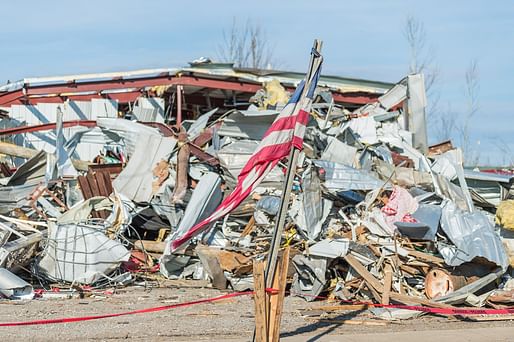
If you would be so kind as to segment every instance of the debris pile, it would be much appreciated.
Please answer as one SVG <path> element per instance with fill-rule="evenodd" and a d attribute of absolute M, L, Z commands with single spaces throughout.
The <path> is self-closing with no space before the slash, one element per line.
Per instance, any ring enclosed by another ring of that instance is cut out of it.
<path fill-rule="evenodd" d="M 215 288 L 240 291 L 253 288 L 252 262 L 266 258 L 281 201 L 287 161 L 278 164 L 242 204 L 177 249 L 171 244 L 208 216 L 235 187 L 239 173 L 255 151 L 264 134 L 292 94 L 275 79 L 256 92 L 246 109 L 216 108 L 192 120 L 170 125 L 158 120 L 147 121 L 134 119 L 157 117 L 150 98 L 143 98 L 122 118 L 107 108 L 93 120 L 66 121 L 72 102 L 59 104 L 54 124 L 27 126 L 9 116 L 3 118 L 0 148 L 2 154 L 0 194 L 0 293 L 6 298 L 33 298 L 35 289 L 70 286 L 126 286 L 140 279 L 209 279 Z M 513 176 L 464 169 L 463 152 L 447 142 L 433 146 L 427 144 L 425 113 L 426 104 L 423 75 L 409 75 L 375 100 L 351 110 L 335 102 L 330 89 L 318 86 L 305 134 L 303 148 L 296 170 L 281 246 L 291 246 L 290 294 L 312 301 L 321 298 L 388 303 L 418 304 L 436 307 L 460 305 L 500 307 L 514 300 L 512 269 L 514 265 Z M 376 315 L 396 315 L 393 310 L 374 308 Z"/>

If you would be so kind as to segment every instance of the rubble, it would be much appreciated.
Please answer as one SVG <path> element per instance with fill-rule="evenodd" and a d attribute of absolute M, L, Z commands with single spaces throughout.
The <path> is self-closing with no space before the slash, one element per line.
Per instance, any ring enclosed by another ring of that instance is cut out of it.
<path fill-rule="evenodd" d="M 12 105 L 0 134 L 7 138 L 0 145 L 2 178 L 0 182 L 0 293 L 7 298 L 33 298 L 33 286 L 119 286 L 150 277 L 209 279 L 215 288 L 240 291 L 253 288 L 252 263 L 267 256 L 283 190 L 285 159 L 275 167 L 245 201 L 176 250 L 171 243 L 185 236 L 189 229 L 212 213 L 237 184 L 237 177 L 258 146 L 263 135 L 289 100 L 291 87 L 268 75 L 265 80 L 238 70 L 237 76 L 251 79 L 253 94 L 247 94 L 244 105 L 219 101 L 186 120 L 171 119 L 169 112 L 183 110 L 164 98 L 173 85 L 148 89 L 120 118 L 115 103 L 98 99 L 88 103 L 70 100 L 54 106 L 56 123 L 24 124 L 19 121 L 24 105 Z M 428 147 L 425 118 L 426 101 L 422 75 L 411 75 L 373 94 L 362 104 L 340 102 L 343 93 L 321 80 L 316 93 L 295 175 L 281 247 L 290 246 L 289 294 L 311 301 L 324 298 L 363 302 L 415 304 L 437 307 L 455 305 L 494 306 L 513 302 L 512 268 L 514 257 L 512 213 L 513 177 L 466 170 L 461 151 L 448 142 Z M 406 318 L 420 314 L 373 308 L 377 316 Z M 211 72 L 190 67 L 189 73 Z M 80 112 L 80 121 L 68 120 Z"/>

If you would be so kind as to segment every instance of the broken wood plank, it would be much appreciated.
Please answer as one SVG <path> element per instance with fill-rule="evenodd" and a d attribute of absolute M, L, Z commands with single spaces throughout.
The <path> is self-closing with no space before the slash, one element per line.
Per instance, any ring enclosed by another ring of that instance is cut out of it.
<path fill-rule="evenodd" d="M 402 263 L 402 264 L 399 265 L 400 269 L 406 273 L 413 276 L 421 274 L 421 271 L 413 267 L 406 265 Z"/>
<path fill-rule="evenodd" d="M 442 308 L 454 308 L 453 306 L 446 304 L 434 302 L 421 298 L 393 292 L 391 292 L 390 295 L 390 299 L 397 302 L 404 304 L 415 304 L 424 305 L 429 307 Z"/>
<path fill-rule="evenodd" d="M 369 308 L 369 305 L 365 304 L 348 304 L 346 305 L 342 305 L 324 306 L 314 307 L 307 310 L 305 311 L 312 310 L 335 311 L 348 311 L 365 310 Z"/>
<path fill-rule="evenodd" d="M 383 292 L 383 286 L 379 281 L 379 280 L 372 275 L 366 268 L 366 267 L 359 262 L 355 257 L 349 254 L 344 257 L 344 258 L 348 263 L 359 275 L 363 277 L 366 282 L 376 290 L 381 293 Z"/>
<path fill-rule="evenodd" d="M 164 253 L 164 250 L 167 244 L 163 241 L 159 242 L 148 240 L 136 240 L 134 243 L 134 248 L 135 248 L 141 251 L 151 252 L 156 253 L 160 253 L 160 254 Z"/>
<path fill-rule="evenodd" d="M 440 264 L 444 264 L 444 260 L 443 259 L 427 253 L 422 252 L 415 250 L 408 249 L 408 252 L 409 256 L 413 256 L 417 259 L 433 263 Z"/>
<path fill-rule="evenodd" d="M 172 203 L 182 203 L 187 191 L 188 183 L 189 158 L 190 154 L 190 149 L 188 144 L 186 144 L 187 140 L 187 134 L 184 128 L 180 125 L 180 132 L 178 136 L 179 152 L 178 150 L 177 161 L 176 183 L 172 199 Z"/>
<path fill-rule="evenodd" d="M 83 196 L 85 200 L 90 198 L 93 197 L 93 194 L 88 182 L 85 176 L 78 176 L 77 181 L 78 179 L 79 186 Z"/>
<path fill-rule="evenodd" d="M 497 321 L 514 320 L 514 315 L 501 315 L 499 316 L 466 316 L 466 318 L 472 321 L 478 322 L 489 321 Z"/>
<path fill-rule="evenodd" d="M 0 153 L 7 155 L 27 159 L 31 158 L 40 152 L 40 151 L 33 149 L 19 146 L 9 143 L 4 142 L 0 142 Z M 72 159 L 72 163 L 74 167 L 78 170 L 83 171 L 87 171 L 90 164 L 90 162 L 80 160 Z"/>
<path fill-rule="evenodd" d="M 256 221 L 255 220 L 254 216 L 252 216 L 249 221 L 247 225 L 245 227 L 238 240 L 238 241 L 246 236 L 252 232 L 255 226 Z"/>
<path fill-rule="evenodd" d="M 264 261 L 258 261 L 253 263 L 254 292 L 255 316 L 255 342 L 267 342 L 267 318 L 266 309 L 267 295 L 265 289 L 265 281 L 264 272 L 265 268 Z"/>
<path fill-rule="evenodd" d="M 346 325 L 357 325 L 378 326 L 385 326 L 389 324 L 389 322 L 383 321 L 372 321 L 356 320 L 352 320 L 330 319 L 321 319 L 309 317 L 307 317 L 304 319 L 315 320 L 319 322 L 332 323 Z"/>
<path fill-rule="evenodd" d="M 283 312 L 283 305 L 285 296 L 285 292 L 287 284 L 287 277 L 289 261 L 290 247 L 286 247 L 282 255 L 281 260 L 279 266 L 278 275 L 276 274 L 278 285 L 278 293 L 271 298 L 275 299 L 274 307 L 274 311 L 272 310 L 270 314 L 274 312 L 274 314 L 270 318 L 270 322 L 273 322 L 270 326 L 270 331 L 271 335 L 269 341 L 278 341 L 280 334 L 280 325 Z"/>
<path fill-rule="evenodd" d="M 392 281 L 393 274 L 391 266 L 388 264 L 386 264 L 384 272 L 384 290 L 382 294 L 382 299 L 381 303 L 384 304 L 389 304 Z"/>

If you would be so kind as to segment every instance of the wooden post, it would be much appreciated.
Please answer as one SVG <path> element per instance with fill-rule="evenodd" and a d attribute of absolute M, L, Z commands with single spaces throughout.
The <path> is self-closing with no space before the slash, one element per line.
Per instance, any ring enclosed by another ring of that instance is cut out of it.
<path fill-rule="evenodd" d="M 188 172 L 189 166 L 190 148 L 188 143 L 187 145 L 187 132 L 182 126 L 178 126 L 180 131 L 178 135 L 179 153 L 178 151 L 177 161 L 176 184 L 172 198 L 172 203 L 182 203 L 187 191 L 188 185 Z"/>
<path fill-rule="evenodd" d="M 279 341 L 280 333 L 280 324 L 283 312 L 283 304 L 285 296 L 285 292 L 287 283 L 287 277 L 289 261 L 290 247 L 287 247 L 283 252 L 279 266 L 278 272 L 276 273 L 275 280 L 273 284 L 273 289 L 278 289 L 278 293 L 271 294 L 270 298 L 269 331 L 269 341 Z"/>
<path fill-rule="evenodd" d="M 384 290 L 382 294 L 382 304 L 388 305 L 390 301 L 390 295 L 392 282 L 392 278 L 393 274 L 391 266 L 388 264 L 386 264 L 384 272 L 385 273 L 384 282 Z"/>
<path fill-rule="evenodd" d="M 264 273 L 265 261 L 255 261 L 253 264 L 254 290 L 255 316 L 255 342 L 267 342 L 268 333 L 267 324 L 267 297 L 265 287 L 265 280 Z"/>
<path fill-rule="evenodd" d="M 285 297 L 285 293 L 287 282 L 287 277 L 289 261 L 290 248 L 288 246 L 284 251 L 277 266 L 277 270 L 273 282 L 273 289 L 277 290 L 273 292 L 267 292 L 265 285 L 264 268 L 265 263 L 262 261 L 256 261 L 253 265 L 254 289 L 255 319 L 255 342 L 271 342 L 278 341 L 280 336 L 280 324 L 283 312 L 283 304 Z"/>

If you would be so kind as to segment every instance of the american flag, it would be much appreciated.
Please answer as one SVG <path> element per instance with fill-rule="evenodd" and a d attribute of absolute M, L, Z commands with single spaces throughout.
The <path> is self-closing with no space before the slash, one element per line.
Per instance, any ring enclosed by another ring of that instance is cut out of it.
<path fill-rule="evenodd" d="M 238 176 L 238 182 L 232 193 L 226 197 L 214 212 L 208 217 L 191 228 L 184 234 L 173 241 L 171 250 L 174 251 L 207 228 L 209 224 L 222 218 L 236 208 L 243 200 L 249 196 L 280 160 L 288 156 L 292 148 L 302 149 L 304 135 L 315 91 L 321 71 L 322 57 L 314 48 L 312 52 L 313 56 L 306 78 L 299 84 L 291 98 L 264 135 L 261 142 Z"/>

